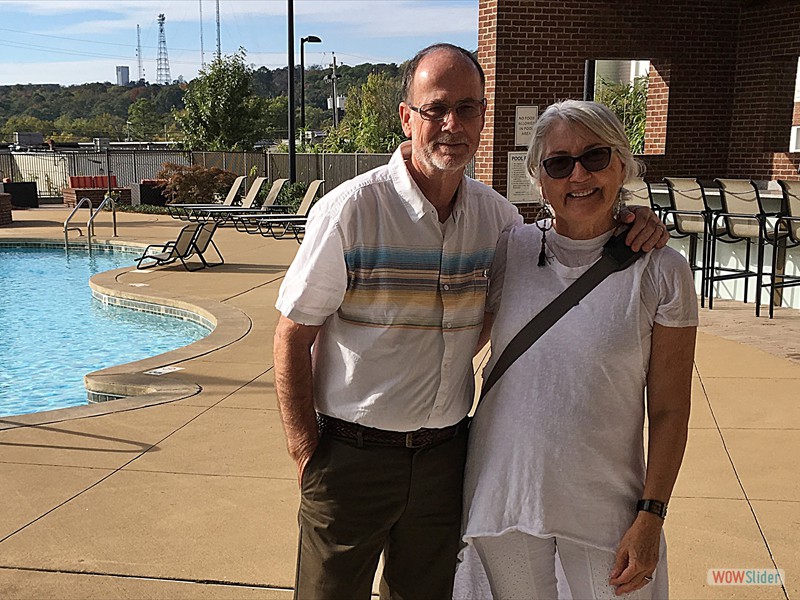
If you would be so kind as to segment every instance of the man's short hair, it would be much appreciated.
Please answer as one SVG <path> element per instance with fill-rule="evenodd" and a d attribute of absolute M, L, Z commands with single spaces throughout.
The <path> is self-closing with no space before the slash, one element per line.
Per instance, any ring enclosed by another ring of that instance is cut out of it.
<path fill-rule="evenodd" d="M 437 43 L 420 50 L 407 64 L 403 74 L 401 92 L 402 101 L 409 102 L 410 89 L 418 67 L 423 58 L 434 52 L 442 50 L 446 50 L 460 55 L 469 61 L 476 69 L 479 75 L 482 89 L 485 87 L 485 75 L 481 66 L 473 54 L 465 49 L 455 45 L 447 43 Z"/>

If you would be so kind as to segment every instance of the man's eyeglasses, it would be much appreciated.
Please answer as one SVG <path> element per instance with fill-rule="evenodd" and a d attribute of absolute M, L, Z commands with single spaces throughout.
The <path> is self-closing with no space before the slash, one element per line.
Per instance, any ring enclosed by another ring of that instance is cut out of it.
<path fill-rule="evenodd" d="M 407 105 L 410 109 L 418 113 L 423 120 L 432 121 L 444 121 L 450 113 L 454 112 L 460 120 L 471 120 L 479 117 L 484 114 L 486 107 L 486 99 L 479 101 L 466 101 L 460 102 L 453 106 L 443 103 L 429 103 L 418 107 Z"/>
<path fill-rule="evenodd" d="M 585 170 L 591 172 L 601 171 L 609 166 L 612 152 L 611 147 L 599 147 L 587 151 L 581 155 L 576 157 L 570 156 L 556 156 L 543 160 L 541 163 L 550 178 L 557 179 L 561 179 L 570 176 L 574 169 L 576 162 L 580 162 Z"/>

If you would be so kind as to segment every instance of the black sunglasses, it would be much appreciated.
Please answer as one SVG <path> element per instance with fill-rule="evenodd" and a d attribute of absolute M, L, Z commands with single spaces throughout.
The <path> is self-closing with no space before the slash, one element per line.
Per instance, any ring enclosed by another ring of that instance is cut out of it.
<path fill-rule="evenodd" d="M 576 162 L 580 162 L 585 170 L 591 172 L 601 171 L 609 166 L 611 157 L 612 149 L 609 147 L 599 147 L 587 151 L 581 155 L 576 157 L 564 155 L 565 156 L 556 156 L 543 160 L 541 163 L 550 178 L 557 179 L 561 179 L 570 176 L 573 171 Z"/>

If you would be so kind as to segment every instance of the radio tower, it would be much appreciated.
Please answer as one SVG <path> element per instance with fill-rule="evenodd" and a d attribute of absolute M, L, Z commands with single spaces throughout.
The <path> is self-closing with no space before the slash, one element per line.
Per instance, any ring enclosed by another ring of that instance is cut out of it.
<path fill-rule="evenodd" d="M 219 0 L 216 0 L 216 57 L 218 61 L 221 59 L 221 54 L 220 31 L 220 9 Z"/>
<path fill-rule="evenodd" d="M 159 33 L 158 51 L 157 62 L 157 73 L 156 84 L 170 85 L 171 81 L 169 62 L 167 51 L 165 31 L 164 27 L 165 19 L 164 13 L 158 15 Z"/>

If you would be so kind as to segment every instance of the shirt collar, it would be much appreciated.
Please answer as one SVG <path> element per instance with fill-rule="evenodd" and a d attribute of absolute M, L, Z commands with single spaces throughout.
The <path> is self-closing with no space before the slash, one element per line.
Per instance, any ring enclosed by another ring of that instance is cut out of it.
<path fill-rule="evenodd" d="M 409 173 L 406 162 L 411 159 L 412 147 L 411 141 L 406 141 L 401 144 L 394 153 L 389 163 L 390 174 L 396 191 L 403 201 L 410 218 L 416 223 L 427 213 L 431 212 L 436 213 L 435 208 L 424 195 Z M 462 176 L 462 181 L 456 193 L 456 200 L 451 216 L 456 223 L 464 211 L 464 205 L 466 201 L 464 190 L 468 183 L 467 176 Z"/>

